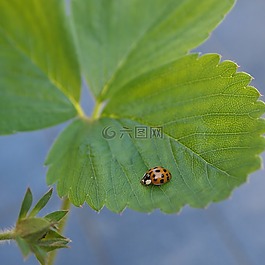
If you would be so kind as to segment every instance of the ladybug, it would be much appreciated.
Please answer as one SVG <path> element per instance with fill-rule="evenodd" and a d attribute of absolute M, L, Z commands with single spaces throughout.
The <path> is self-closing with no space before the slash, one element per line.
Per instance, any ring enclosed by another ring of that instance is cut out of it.
<path fill-rule="evenodd" d="M 166 183 L 169 182 L 172 177 L 171 173 L 166 169 L 162 167 L 158 166 L 148 170 L 144 175 L 140 182 L 144 185 L 147 186 L 151 184 L 156 185 L 161 185 Z"/>

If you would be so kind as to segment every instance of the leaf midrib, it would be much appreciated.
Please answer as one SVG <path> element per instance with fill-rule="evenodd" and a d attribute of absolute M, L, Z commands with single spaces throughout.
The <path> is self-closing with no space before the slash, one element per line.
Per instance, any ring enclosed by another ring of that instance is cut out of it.
<path fill-rule="evenodd" d="M 237 178 L 237 177 L 232 175 L 226 171 L 220 168 L 219 168 L 211 163 L 201 156 L 199 155 L 201 154 L 197 153 L 193 150 L 181 142 L 176 139 L 172 136 L 167 133 L 163 132 L 169 139 L 171 139 L 176 142 L 180 145 L 184 147 L 189 152 L 194 155 L 195 155 L 204 162 L 205 162 L 205 164 L 209 165 L 215 169 L 219 172 L 220 172 L 230 177 Z M 130 119 L 130 120 L 138 123 L 139 124 L 140 124 L 138 120 L 136 119 Z M 150 126 L 154 126 L 154 124 L 149 124 L 148 122 L 143 125 Z M 120 124 L 120 119 L 124 119 L 122 118 L 115 118 L 116 122 L 118 120 Z"/>

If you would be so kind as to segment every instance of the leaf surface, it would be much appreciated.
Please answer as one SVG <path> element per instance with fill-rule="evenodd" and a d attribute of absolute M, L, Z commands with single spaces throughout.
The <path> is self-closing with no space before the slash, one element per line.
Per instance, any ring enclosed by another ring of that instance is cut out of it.
<path fill-rule="evenodd" d="M 120 212 L 126 207 L 139 211 L 148 212 L 158 208 L 167 213 L 177 212 L 186 204 L 195 207 L 204 207 L 211 202 L 226 199 L 234 188 L 245 182 L 248 174 L 260 168 L 261 161 L 258 155 L 264 150 L 265 142 L 261 134 L 265 132 L 265 122 L 260 117 L 265 111 L 265 104 L 257 99 L 261 96 L 256 89 L 248 85 L 252 78 L 244 73 L 236 73 L 237 66 L 233 62 L 227 61 L 220 63 L 218 55 L 213 54 L 199 57 L 195 53 L 141 76 L 111 98 L 104 110 L 100 119 L 93 121 L 78 119 L 65 130 L 56 142 L 46 162 L 49 166 L 48 179 L 49 184 L 56 182 L 60 197 L 67 195 L 76 206 L 81 205 L 86 201 L 93 209 L 100 210 L 105 204 L 111 211 Z M 162 166 L 172 171 L 172 180 L 163 186 L 142 186 L 139 182 L 148 168 Z M 146 128 L 146 138 L 136 137 L 139 128 Z M 163 135 L 153 135 L 150 130 L 161 127 Z"/>
<path fill-rule="evenodd" d="M 46 1 L 39 1 L 29 0 L 26 2 L 18 0 L 0 1 L 0 117 L 0 134 L 8 134 L 17 131 L 25 131 L 38 129 L 60 123 L 76 116 L 80 94 L 80 78 L 79 69 L 71 40 L 64 24 L 64 11 L 63 1 L 52 0 Z"/>

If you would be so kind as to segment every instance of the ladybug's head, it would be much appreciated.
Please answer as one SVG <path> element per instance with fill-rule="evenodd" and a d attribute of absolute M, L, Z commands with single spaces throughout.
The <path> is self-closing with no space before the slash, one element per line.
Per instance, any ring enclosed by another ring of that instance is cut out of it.
<path fill-rule="evenodd" d="M 140 182 L 141 184 L 146 186 L 150 185 L 152 181 L 151 180 L 150 175 L 146 173 L 143 177 Z"/>

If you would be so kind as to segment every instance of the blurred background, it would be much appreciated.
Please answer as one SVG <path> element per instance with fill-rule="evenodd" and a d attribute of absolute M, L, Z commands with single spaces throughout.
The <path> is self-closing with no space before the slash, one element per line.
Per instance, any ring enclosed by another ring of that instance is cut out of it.
<path fill-rule="evenodd" d="M 82 208 L 72 207 L 65 233 L 72 241 L 70 249 L 60 250 L 56 265 L 86 264 L 101 265 L 137 264 L 168 265 L 196 265 L 200 264 L 209 265 L 256 265 L 265 264 L 265 188 L 264 168 L 249 177 L 249 181 L 234 191 L 230 198 L 220 203 L 210 205 L 207 209 L 193 209 L 185 206 L 180 214 L 166 215 L 158 211 L 148 214 L 139 213 L 127 209 L 119 216 L 104 208 L 99 214 L 92 210 L 86 205 Z M 0 137 L 0 229 L 11 227 L 15 223 L 22 199 L 28 185 L 32 189 L 35 200 L 48 190 L 45 180 L 46 169 L 43 164 L 48 151 L 57 135 L 68 124 L 65 124 L 40 131 Z M 223 60 L 228 59 L 236 62 L 240 67 L 240 71 L 245 71 L 251 74 L 254 78 L 252 85 L 258 88 L 261 94 L 265 94 L 265 0 L 238 0 L 234 8 L 205 43 L 194 51 L 204 53 L 220 53 Z M 25 263 L 15 243 L 0 245 L 0 265 L 16 265 Z M 60 201 L 55 192 L 48 208 L 42 214 L 55 210 L 60 207 Z M 88 114 L 92 111 L 87 107 L 92 101 L 88 91 L 83 91 L 84 107 Z M 30 256 L 26 263 L 30 265 L 38 264 L 34 257 Z"/>

